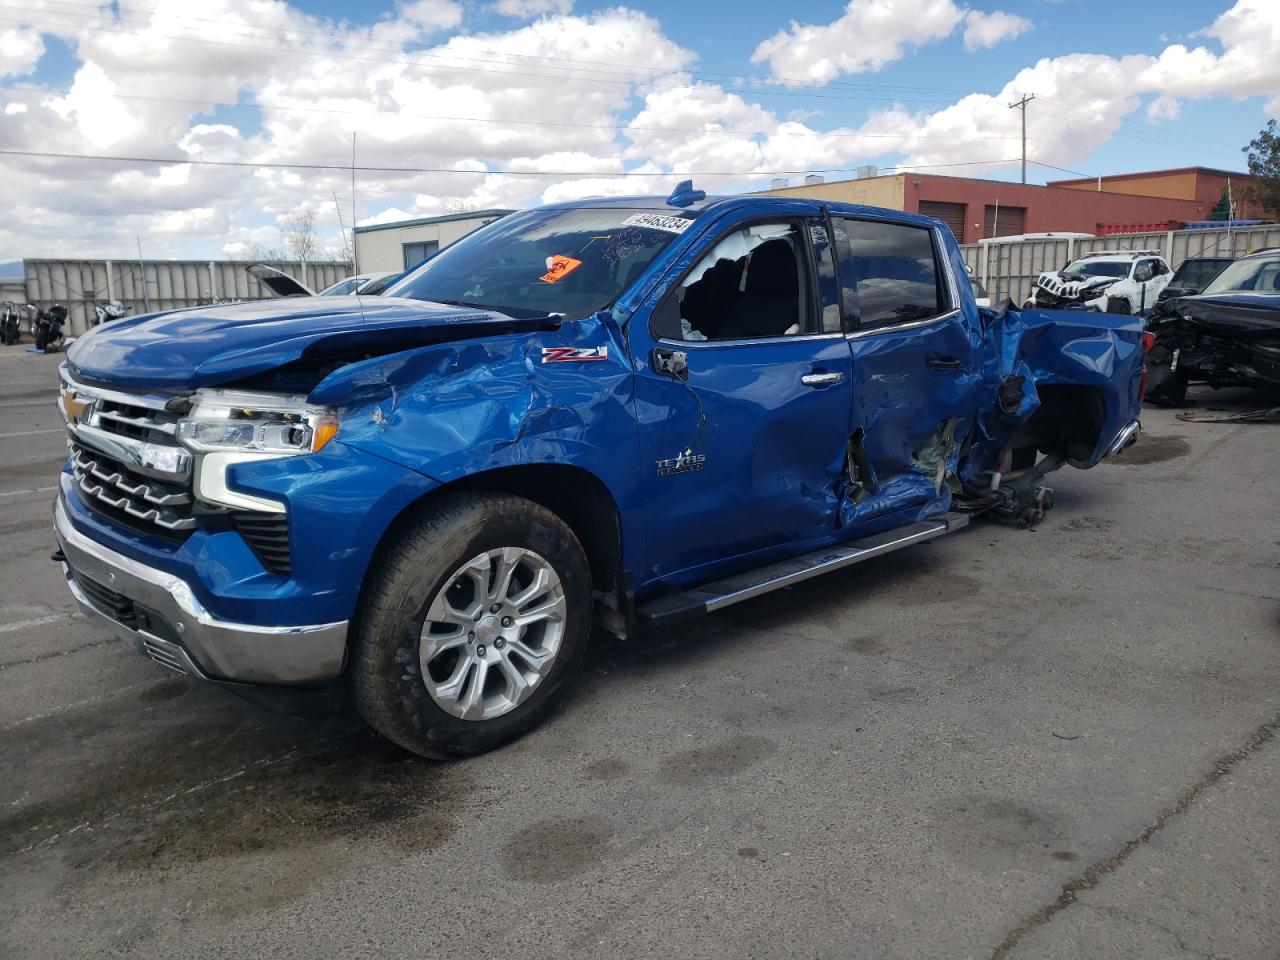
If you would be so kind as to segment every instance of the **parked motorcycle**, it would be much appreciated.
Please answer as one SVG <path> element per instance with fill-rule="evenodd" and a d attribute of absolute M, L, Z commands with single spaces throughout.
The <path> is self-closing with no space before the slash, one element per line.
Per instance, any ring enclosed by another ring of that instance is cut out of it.
<path fill-rule="evenodd" d="M 126 317 L 130 312 L 130 308 L 126 306 L 119 300 L 114 300 L 107 304 L 96 304 L 94 308 L 95 314 L 94 326 Z"/>
<path fill-rule="evenodd" d="M 63 331 L 68 312 L 66 307 L 61 304 L 55 304 L 47 310 L 41 310 L 37 316 L 35 347 L 38 351 L 55 352 L 63 346 L 65 335 Z"/>
<path fill-rule="evenodd" d="M 0 344 L 9 345 L 17 344 L 21 337 L 21 321 L 24 315 L 14 302 L 6 302 L 0 315 Z"/>

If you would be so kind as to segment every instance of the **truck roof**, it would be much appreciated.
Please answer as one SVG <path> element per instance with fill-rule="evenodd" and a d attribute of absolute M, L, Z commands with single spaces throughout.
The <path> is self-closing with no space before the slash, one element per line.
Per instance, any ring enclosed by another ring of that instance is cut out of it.
<path fill-rule="evenodd" d="M 794 209 L 797 204 L 811 205 L 815 209 L 825 207 L 833 214 L 877 219 L 890 218 L 896 221 L 932 227 L 945 226 L 940 220 L 914 213 L 891 209 L 844 202 L 785 196 L 740 195 L 736 196 L 708 196 L 687 206 L 669 205 L 667 197 L 647 195 L 636 196 L 596 197 L 546 204 L 542 209 L 597 208 L 628 208 L 660 211 L 672 215 L 700 216 L 713 211 L 725 211 L 740 208 L 754 208 L 766 213 L 772 208 Z"/>

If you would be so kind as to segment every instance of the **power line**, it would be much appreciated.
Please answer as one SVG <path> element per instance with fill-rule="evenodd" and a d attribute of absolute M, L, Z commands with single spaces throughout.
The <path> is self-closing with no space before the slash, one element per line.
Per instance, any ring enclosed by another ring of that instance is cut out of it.
<path fill-rule="evenodd" d="M 669 177 L 725 177 L 740 178 L 791 175 L 845 173 L 856 172 L 856 167 L 761 171 L 676 171 L 660 173 L 629 171 L 611 172 L 599 171 L 527 170 L 493 169 L 471 170 L 454 168 L 369 166 L 346 163 L 266 162 L 122 156 L 0 149 L 0 155 L 48 159 L 149 164 L 329 171 L 379 173 L 501 175 L 507 176 L 608 178 L 629 177 L 664 178 Z M 1016 159 L 1011 159 L 930 164 L 909 164 L 881 167 L 885 170 L 905 170 L 1017 163 Z"/>
<path fill-rule="evenodd" d="M 743 130 L 736 129 L 714 130 L 678 127 L 651 127 L 628 124 L 591 124 L 562 121 L 523 120 L 477 117 L 434 115 L 378 110 L 351 110 L 270 103 L 255 100 L 247 104 L 227 104 L 231 106 L 252 106 L 262 110 L 330 114 L 342 116 L 370 116 L 509 125 L 609 130 L 619 132 L 685 133 L 737 137 L 825 137 L 849 139 L 940 140 L 954 141 L 956 137 L 947 135 L 932 136 L 908 134 L 815 131 Z M 221 105 L 217 100 L 112 93 L 113 98 L 123 100 L 183 104 L 204 107 Z M 69 89 L 39 87 L 27 85 L 0 85 L 0 89 L 26 93 L 68 95 Z M 980 140 L 1017 140 L 1013 135 L 982 135 L 968 138 Z"/>
<path fill-rule="evenodd" d="M 763 83 L 768 81 L 751 78 L 739 73 L 646 65 L 559 57 L 553 58 L 503 51 L 479 50 L 475 53 L 503 59 L 488 59 L 450 54 L 422 52 L 419 56 L 455 61 L 520 66 L 507 58 L 529 61 L 541 68 L 572 69 L 580 65 L 608 67 L 609 71 L 595 71 L 624 75 L 629 71 L 642 71 L 658 74 L 686 71 L 693 75 L 724 78 L 734 82 Z M 349 38 L 323 31 L 305 30 L 280 30 L 249 24 L 234 24 L 236 31 L 253 31 L 265 39 L 278 39 L 284 43 L 297 37 L 316 37 L 331 42 L 340 42 L 349 48 L 380 52 L 404 50 L 402 43 L 361 38 L 360 45 L 352 45 Z M 112 25 L 125 22 L 141 24 L 149 27 L 159 22 L 170 22 L 180 26 L 186 23 L 205 23 L 225 28 L 231 26 L 223 19 L 183 16 L 166 16 L 158 21 L 136 16 L 133 12 L 113 11 Z M 826 86 L 856 89 L 897 90 L 959 94 L 971 92 L 960 89 L 848 81 L 831 81 Z M 101 14 L 104 10 L 100 4 L 80 3 L 73 0 L 46 0 L 46 12 L 59 16 L 75 17 L 81 15 L 72 12 L 48 9 L 48 4 L 64 7 L 75 7 Z M 0 8 L 20 11 L 24 8 L 5 4 Z M 160 9 L 153 8 L 140 12 L 154 14 Z"/>
<path fill-rule="evenodd" d="M 217 40 L 208 38 L 149 33 L 153 37 L 175 41 L 256 51 L 281 56 L 338 59 L 384 65 L 394 63 L 428 71 L 477 72 L 512 77 L 561 81 L 571 78 L 593 83 L 610 84 L 632 87 L 644 82 L 653 90 L 703 90 L 695 84 L 649 82 L 621 76 L 613 71 L 611 76 L 576 77 L 573 72 L 601 73 L 605 71 L 569 67 L 565 74 L 532 73 L 527 71 L 460 66 L 385 56 L 369 57 L 334 51 L 301 50 Z M 940 99 L 921 99 L 892 96 L 863 96 L 824 94 L 811 92 L 778 90 L 759 87 L 766 82 L 747 79 L 754 88 L 750 92 L 752 96 L 802 97 L 807 99 L 937 104 L 947 102 Z M 38 20 L 32 17 L 0 17 L 0 21 L 27 25 L 40 24 L 65 28 L 72 25 Z M 140 34 L 141 30 L 124 30 L 118 32 Z M 51 10 L 55 16 L 75 16 Z M 671 73 L 688 72 L 672 68 Z"/>

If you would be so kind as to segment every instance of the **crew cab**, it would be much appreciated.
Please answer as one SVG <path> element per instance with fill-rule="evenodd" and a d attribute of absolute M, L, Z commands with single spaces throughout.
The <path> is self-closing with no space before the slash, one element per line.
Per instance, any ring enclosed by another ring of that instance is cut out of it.
<path fill-rule="evenodd" d="M 78 339 L 60 372 L 70 454 L 54 509 L 57 554 L 84 615 L 134 641 L 158 664 L 233 689 L 310 689 L 344 683 L 364 717 L 387 737 L 426 757 L 460 756 L 491 748 L 529 729 L 546 714 L 580 662 L 593 624 L 638 641 L 751 597 L 961 529 L 978 512 L 1033 522 L 1048 503 L 1043 477 L 1064 464 L 1087 469 L 1137 437 L 1145 341 L 1138 319 L 1085 313 L 979 310 L 952 233 L 937 219 L 866 207 L 778 197 L 708 198 L 686 181 L 669 197 L 589 200 L 512 213 L 444 249 L 378 298 L 320 297 L 211 306 L 122 319 Z"/>
<path fill-rule="evenodd" d="M 1159 251 L 1153 250 L 1132 251 L 1099 251 L 1076 260 L 1059 271 L 1039 274 L 1025 307 L 1057 309 L 1081 309 L 1122 314 L 1143 313 L 1155 305 L 1162 290 L 1170 283 L 1172 272 Z"/>

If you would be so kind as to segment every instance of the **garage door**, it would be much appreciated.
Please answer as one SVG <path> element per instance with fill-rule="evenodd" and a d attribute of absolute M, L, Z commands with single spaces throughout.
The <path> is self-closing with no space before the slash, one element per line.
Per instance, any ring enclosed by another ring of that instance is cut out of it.
<path fill-rule="evenodd" d="M 1025 233 L 1025 220 L 1026 208 L 1001 205 L 997 208 L 994 204 L 985 206 L 983 238 L 1014 236 Z"/>
<path fill-rule="evenodd" d="M 962 203 L 941 202 L 921 200 L 919 206 L 919 213 L 923 215 L 933 217 L 943 221 L 951 230 L 958 242 L 964 242 L 964 232 L 966 213 L 966 205 Z"/>

